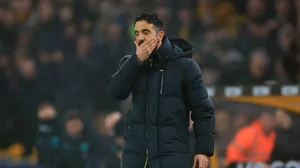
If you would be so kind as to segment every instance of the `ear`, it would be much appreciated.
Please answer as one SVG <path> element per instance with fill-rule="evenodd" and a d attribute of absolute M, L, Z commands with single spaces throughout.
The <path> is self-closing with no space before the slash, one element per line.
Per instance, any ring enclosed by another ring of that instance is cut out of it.
<path fill-rule="evenodd" d="M 164 35 L 165 37 L 165 32 L 163 31 L 159 31 L 157 35 L 160 42 L 161 40 L 162 42 Z"/>

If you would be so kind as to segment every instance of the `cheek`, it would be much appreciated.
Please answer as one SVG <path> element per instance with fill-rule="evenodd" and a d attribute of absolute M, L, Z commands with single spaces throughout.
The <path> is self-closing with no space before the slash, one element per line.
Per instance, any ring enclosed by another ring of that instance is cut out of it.
<path fill-rule="evenodd" d="M 65 128 L 68 133 L 72 133 L 72 128 L 70 126 L 66 126 L 66 128 Z"/>
<path fill-rule="evenodd" d="M 148 34 L 150 35 L 145 35 L 144 37 L 146 41 L 150 40 L 154 37 L 156 36 L 154 35 Z"/>

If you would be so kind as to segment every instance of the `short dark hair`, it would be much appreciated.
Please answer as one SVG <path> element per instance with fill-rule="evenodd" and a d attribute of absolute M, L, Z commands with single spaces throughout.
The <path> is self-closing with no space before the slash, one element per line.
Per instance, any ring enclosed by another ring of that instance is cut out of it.
<path fill-rule="evenodd" d="M 152 13 L 142 13 L 141 15 L 137 16 L 134 22 L 134 26 L 136 23 L 136 22 L 141 21 L 145 21 L 150 24 L 153 24 L 157 30 L 162 30 L 163 28 L 163 23 L 161 19 L 156 15 L 158 14 Z"/>
<path fill-rule="evenodd" d="M 79 111 L 75 110 L 69 110 L 66 115 L 66 121 L 74 120 L 78 120 L 76 119 L 81 120 L 82 120 L 82 118 L 80 114 L 79 115 Z"/>
<path fill-rule="evenodd" d="M 55 108 L 50 102 L 43 102 L 39 104 L 38 107 L 38 111 L 42 110 L 49 107 L 56 109 Z"/>

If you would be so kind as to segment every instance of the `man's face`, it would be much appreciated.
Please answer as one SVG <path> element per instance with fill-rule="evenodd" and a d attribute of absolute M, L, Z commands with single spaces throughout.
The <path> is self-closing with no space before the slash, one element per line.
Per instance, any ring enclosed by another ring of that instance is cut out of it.
<path fill-rule="evenodd" d="M 64 22 L 68 22 L 72 20 L 73 16 L 73 12 L 71 8 L 69 7 L 65 7 L 61 9 L 60 8 L 59 15 L 60 19 Z"/>
<path fill-rule="evenodd" d="M 247 5 L 247 9 L 248 15 L 252 17 L 252 18 L 256 18 L 257 17 L 263 13 L 265 9 L 265 3 L 263 1 L 259 0 L 252 0 L 248 1 Z"/>
<path fill-rule="evenodd" d="M 159 41 L 158 44 L 160 44 L 163 38 L 164 34 L 164 32 L 162 31 L 158 32 L 153 24 L 150 24 L 145 21 L 137 21 L 135 25 L 135 32 L 136 40 L 140 46 L 144 41 L 146 41 L 150 40 L 154 37 L 157 37 Z"/>
<path fill-rule="evenodd" d="M 56 115 L 56 111 L 53 107 L 49 106 L 50 107 L 47 107 L 43 109 L 41 109 L 38 113 L 38 117 L 40 120 L 49 119 L 53 119 Z"/>
<path fill-rule="evenodd" d="M 283 16 L 287 14 L 288 13 L 291 6 L 291 1 L 283 0 L 276 0 L 275 3 L 275 7 L 276 13 L 282 16 L 283 14 Z"/>
<path fill-rule="evenodd" d="M 267 59 L 265 54 L 263 53 L 258 52 L 253 55 L 252 54 L 250 65 L 250 69 L 252 76 L 257 77 L 255 78 L 260 78 L 264 76 L 267 64 Z"/>
<path fill-rule="evenodd" d="M 84 127 L 82 121 L 79 119 L 70 119 L 72 120 L 68 120 L 65 125 L 65 128 L 68 133 L 72 136 L 76 136 L 80 134 L 83 131 Z"/>
<path fill-rule="evenodd" d="M 289 129 L 292 125 L 293 121 L 291 117 L 285 112 L 282 110 L 278 110 L 275 114 L 275 121 L 277 126 L 284 129 Z"/>
<path fill-rule="evenodd" d="M 263 127 L 266 132 L 269 132 L 273 130 L 275 126 L 275 124 L 276 124 L 274 115 L 267 113 L 263 113 L 262 116 L 261 120 Z"/>

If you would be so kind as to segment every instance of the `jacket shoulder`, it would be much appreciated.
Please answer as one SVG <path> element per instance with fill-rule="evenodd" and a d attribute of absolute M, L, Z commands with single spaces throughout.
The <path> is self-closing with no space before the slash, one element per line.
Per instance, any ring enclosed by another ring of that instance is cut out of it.
<path fill-rule="evenodd" d="M 202 72 L 199 65 L 191 58 L 189 57 L 183 57 L 181 58 L 176 60 L 176 62 L 181 69 L 183 73 L 185 78 L 187 78 L 188 81 L 190 79 L 193 78 L 201 77 L 202 73 Z"/>
<path fill-rule="evenodd" d="M 176 60 L 177 64 L 181 65 L 180 66 L 180 67 L 185 68 L 191 68 L 199 70 L 200 68 L 197 62 L 191 58 L 189 57 L 182 57 Z"/>

